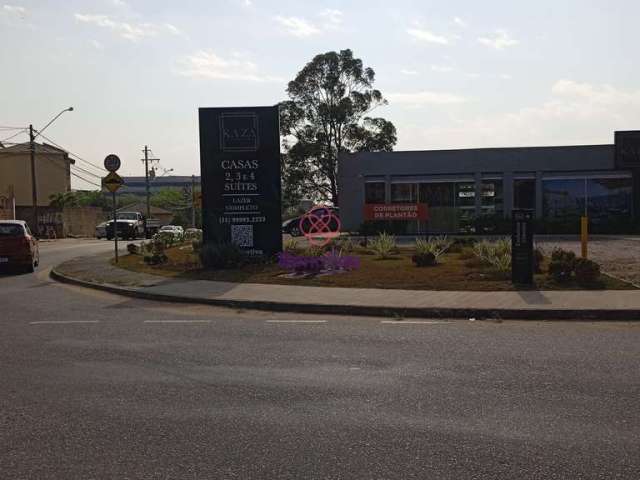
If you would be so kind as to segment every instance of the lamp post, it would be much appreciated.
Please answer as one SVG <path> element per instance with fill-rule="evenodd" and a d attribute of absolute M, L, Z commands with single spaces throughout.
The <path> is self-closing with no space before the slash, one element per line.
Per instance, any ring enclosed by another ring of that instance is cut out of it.
<path fill-rule="evenodd" d="M 73 107 L 66 108 L 59 113 L 39 131 L 35 131 L 31 123 L 29 126 L 30 150 L 31 171 L 32 189 L 33 217 L 34 215 L 34 227 L 36 236 L 39 236 L 38 214 L 37 195 L 37 188 L 35 156 L 35 139 L 58 118 L 64 113 L 68 111 L 74 111 Z M 34 131 L 37 133 L 34 136 Z"/>

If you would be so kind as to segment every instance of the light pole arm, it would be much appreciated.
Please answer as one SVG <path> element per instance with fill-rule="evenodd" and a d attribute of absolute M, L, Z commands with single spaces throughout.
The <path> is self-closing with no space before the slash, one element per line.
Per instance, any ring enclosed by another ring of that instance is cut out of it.
<path fill-rule="evenodd" d="M 74 110 L 73 106 L 63 110 L 59 113 L 50 121 L 40 130 L 38 132 L 36 129 L 36 135 L 34 136 L 34 140 L 47 128 L 58 118 L 64 113 L 68 111 L 70 112 Z"/>

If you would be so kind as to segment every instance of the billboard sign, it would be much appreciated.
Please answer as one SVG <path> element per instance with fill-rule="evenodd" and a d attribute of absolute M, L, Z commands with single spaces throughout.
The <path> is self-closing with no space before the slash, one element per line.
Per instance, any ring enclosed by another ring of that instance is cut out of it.
<path fill-rule="evenodd" d="M 640 168 L 640 131 L 617 131 L 615 134 L 615 166 L 619 169 L 636 169 Z"/>
<path fill-rule="evenodd" d="M 428 219 L 428 208 L 426 204 L 418 203 L 420 204 L 365 204 L 363 214 L 365 220 L 373 221 L 382 220 L 417 220 L 424 221 Z"/>
<path fill-rule="evenodd" d="M 215 108 L 199 108 L 201 176 L 201 185 L 204 243 L 234 243 L 250 255 L 272 255 L 282 250 L 279 115 L 278 106 L 268 107 Z"/>

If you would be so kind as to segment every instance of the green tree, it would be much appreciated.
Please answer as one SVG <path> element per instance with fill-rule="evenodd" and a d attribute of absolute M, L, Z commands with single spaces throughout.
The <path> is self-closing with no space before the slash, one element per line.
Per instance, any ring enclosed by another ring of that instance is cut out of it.
<path fill-rule="evenodd" d="M 100 207 L 104 209 L 110 208 L 111 203 L 107 201 L 107 198 L 104 193 L 98 190 L 93 191 L 78 191 L 74 193 L 76 197 L 78 206 Z"/>
<path fill-rule="evenodd" d="M 74 192 L 59 192 L 61 193 L 51 194 L 49 197 L 50 202 L 49 204 L 50 206 L 60 210 L 66 207 L 70 207 L 78 205 L 77 199 Z"/>
<path fill-rule="evenodd" d="M 145 201 L 144 197 L 129 193 L 124 193 L 116 197 L 117 201 L 117 209 L 127 206 Z M 108 205 L 111 206 L 111 200 L 109 197 L 108 201 Z"/>
<path fill-rule="evenodd" d="M 173 210 L 184 206 L 185 201 L 183 192 L 180 190 L 168 188 L 162 188 L 151 195 L 150 201 L 151 205 L 169 210 Z"/>
<path fill-rule="evenodd" d="M 371 67 L 364 68 L 362 60 L 353 57 L 352 51 L 348 49 L 338 52 L 329 52 L 315 56 L 296 76 L 287 86 L 288 100 L 280 103 L 280 120 L 284 151 L 283 168 L 283 200 L 286 205 L 306 196 L 319 200 L 329 200 L 338 205 L 337 170 L 337 160 L 340 153 L 362 151 L 391 151 L 397 140 L 395 126 L 388 120 L 368 116 L 377 107 L 387 104 L 380 91 L 373 88 L 375 73 Z"/>

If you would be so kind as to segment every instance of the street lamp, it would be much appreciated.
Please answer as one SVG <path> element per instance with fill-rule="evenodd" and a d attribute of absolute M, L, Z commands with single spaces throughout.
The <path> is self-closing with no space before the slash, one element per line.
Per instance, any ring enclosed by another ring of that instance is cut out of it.
<path fill-rule="evenodd" d="M 73 106 L 63 110 L 59 113 L 50 121 L 35 135 L 33 126 L 29 124 L 30 148 L 31 171 L 32 187 L 32 197 L 35 233 L 39 237 L 38 213 L 37 196 L 36 166 L 35 165 L 35 138 L 39 135 L 64 113 L 68 111 L 70 112 L 74 110 Z"/>

